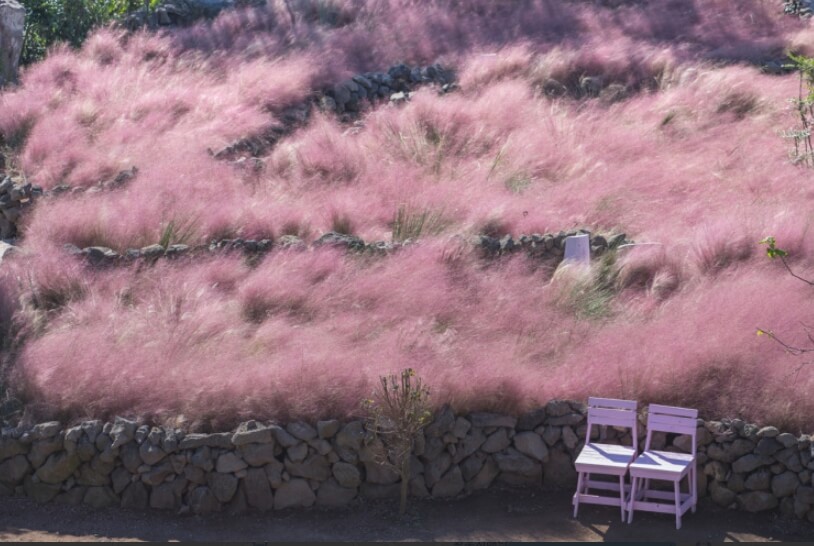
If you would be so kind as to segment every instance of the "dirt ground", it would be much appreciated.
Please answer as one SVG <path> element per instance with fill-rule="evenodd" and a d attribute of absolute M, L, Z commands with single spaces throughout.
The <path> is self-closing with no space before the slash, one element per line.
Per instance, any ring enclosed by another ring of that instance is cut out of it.
<path fill-rule="evenodd" d="M 156 512 L 138 513 L 114 509 L 94 510 L 84 506 L 38 505 L 27 499 L 3 499 L 0 503 L 0 541 L 227 541 L 250 542 L 295 541 L 648 541 L 695 543 L 704 542 L 810 541 L 814 535 L 814 526 L 765 514 L 754 515 L 721 509 L 708 502 L 701 502 L 697 513 L 685 516 L 682 530 L 676 532 L 673 518 L 668 515 L 637 513 L 633 525 L 623 524 L 615 507 L 582 506 L 578 520 L 571 518 L 570 493 L 526 490 L 490 490 L 466 498 L 449 501 L 414 501 L 406 518 L 399 520 L 396 514 L 397 503 L 389 501 L 363 502 L 349 509 L 333 510 L 284 511 L 262 515 L 195 517 Z"/>

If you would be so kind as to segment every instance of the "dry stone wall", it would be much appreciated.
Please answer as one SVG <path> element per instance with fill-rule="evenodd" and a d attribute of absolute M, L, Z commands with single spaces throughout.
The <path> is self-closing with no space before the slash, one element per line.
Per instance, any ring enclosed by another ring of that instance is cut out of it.
<path fill-rule="evenodd" d="M 113 422 L 89 421 L 66 427 L 57 422 L 3 429 L 0 438 L 0 496 L 28 496 L 38 501 L 144 510 L 148 508 L 187 513 L 265 511 L 316 506 L 339 507 L 351 505 L 360 498 L 375 499 L 397 497 L 400 485 L 397 473 L 376 463 L 377 441 L 366 430 L 362 421 L 327 420 L 314 423 L 296 422 L 285 425 L 250 421 L 229 432 L 201 434 L 143 424 L 119 417 Z M 556 400 L 519 417 L 489 413 L 457 415 L 445 407 L 418 438 L 411 462 L 410 493 L 416 497 L 454 497 L 496 485 L 553 488 L 575 488 L 574 458 L 582 446 L 586 429 L 585 406 L 579 402 Z M 814 464 L 811 436 L 782 433 L 775 427 L 760 427 L 737 420 L 698 421 L 698 482 L 700 495 L 720 505 L 753 512 L 777 510 L 785 515 L 814 521 L 814 488 L 810 479 Z M 671 451 L 687 451 L 689 436 L 655 434 L 653 448 Z M 610 427 L 604 442 L 628 442 L 630 436 Z M 643 442 L 645 418 L 641 416 L 639 434 Z"/>

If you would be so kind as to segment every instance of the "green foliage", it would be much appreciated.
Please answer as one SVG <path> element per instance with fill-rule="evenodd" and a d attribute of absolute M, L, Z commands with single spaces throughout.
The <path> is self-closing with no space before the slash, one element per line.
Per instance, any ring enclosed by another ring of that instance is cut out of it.
<path fill-rule="evenodd" d="M 194 219 L 189 219 L 185 221 L 178 221 L 174 219 L 169 221 L 162 230 L 158 243 L 162 247 L 166 248 L 173 244 L 187 244 L 195 238 L 197 234 L 197 221 Z"/>
<path fill-rule="evenodd" d="M 107 24 L 145 6 L 145 0 L 21 0 L 26 10 L 26 22 L 21 63 L 26 65 L 44 58 L 48 48 L 58 43 L 64 42 L 74 47 L 79 47 L 93 28 Z M 153 0 L 150 5 L 155 4 Z"/>
<path fill-rule="evenodd" d="M 368 413 L 367 427 L 377 441 L 380 434 L 385 441 L 371 444 L 378 463 L 397 469 L 401 477 L 401 492 L 400 515 L 405 514 L 410 475 L 410 457 L 412 453 L 416 436 L 432 420 L 432 414 L 429 409 L 429 390 L 412 368 L 407 368 L 400 373 L 380 378 L 380 383 L 372 398 L 362 402 L 363 409 Z"/>
<path fill-rule="evenodd" d="M 776 241 L 774 237 L 769 236 L 758 242 L 759 244 L 763 244 L 767 245 L 766 251 L 769 258 L 772 259 L 779 257 L 785 257 L 789 254 L 786 251 L 776 247 Z"/>
<path fill-rule="evenodd" d="M 448 223 L 445 219 L 442 213 L 433 211 L 426 209 L 417 211 L 411 209 L 404 205 L 400 205 L 396 213 L 392 225 L 392 240 L 395 242 L 401 242 L 408 239 L 417 240 L 422 234 L 435 235 L 441 232 L 447 227 Z"/>
<path fill-rule="evenodd" d="M 814 58 L 789 53 L 788 57 L 792 61 L 790 67 L 798 70 L 800 75 L 799 84 L 798 98 L 791 101 L 800 118 L 800 127 L 789 131 L 784 131 L 784 136 L 793 140 L 794 144 L 794 150 L 792 154 L 792 159 L 794 163 L 814 168 L 814 143 L 812 139 L 812 127 L 814 127 Z"/>

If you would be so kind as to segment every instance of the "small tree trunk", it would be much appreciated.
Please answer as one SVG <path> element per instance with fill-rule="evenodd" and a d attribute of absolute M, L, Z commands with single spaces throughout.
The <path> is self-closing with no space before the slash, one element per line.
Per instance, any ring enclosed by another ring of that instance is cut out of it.
<path fill-rule="evenodd" d="M 408 493 L 410 474 L 410 452 L 407 452 L 403 457 L 401 465 L 401 478 L 400 501 L 400 506 L 399 513 L 403 516 L 406 512 Z"/>

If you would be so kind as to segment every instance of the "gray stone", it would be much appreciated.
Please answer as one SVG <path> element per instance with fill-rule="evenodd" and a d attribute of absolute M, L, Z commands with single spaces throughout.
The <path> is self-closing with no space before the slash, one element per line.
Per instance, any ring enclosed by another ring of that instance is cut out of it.
<path fill-rule="evenodd" d="M 770 456 L 784 448 L 781 443 L 774 438 L 766 437 L 762 437 L 759 441 L 754 451 L 758 455 L 766 456 Z"/>
<path fill-rule="evenodd" d="M 425 429 L 425 435 L 428 437 L 433 437 L 438 438 L 444 436 L 446 433 L 451 432 L 455 424 L 456 418 L 453 412 L 448 406 L 445 406 L 435 417 L 432 423 L 429 424 Z"/>
<path fill-rule="evenodd" d="M 357 496 L 357 489 L 344 487 L 338 484 L 337 481 L 331 478 L 321 484 L 317 491 L 316 500 L 316 504 L 321 506 L 338 507 L 346 506 Z"/>
<path fill-rule="evenodd" d="M 164 459 L 167 455 L 160 447 L 149 442 L 144 442 L 139 447 L 139 455 L 144 464 L 150 465 L 154 465 Z"/>
<path fill-rule="evenodd" d="M 564 426 L 562 429 L 562 439 L 564 446 L 570 450 L 574 450 L 577 446 L 579 442 L 579 438 L 570 426 Z"/>
<path fill-rule="evenodd" d="M 103 423 L 99 420 L 93 420 L 89 421 L 81 422 L 80 427 L 84 432 L 88 439 L 91 443 L 95 443 L 97 436 L 102 433 L 103 427 Z"/>
<path fill-rule="evenodd" d="M 184 468 L 183 474 L 186 479 L 191 482 L 199 485 L 207 483 L 207 478 L 208 474 L 201 469 L 194 466 L 189 465 Z"/>
<path fill-rule="evenodd" d="M 75 486 L 67 491 L 56 496 L 53 500 L 53 502 L 64 505 L 73 506 L 79 506 L 83 501 L 87 488 L 80 486 Z"/>
<path fill-rule="evenodd" d="M 728 450 L 721 444 L 714 443 L 709 445 L 706 452 L 709 458 L 718 461 L 725 463 L 732 463 L 735 459 L 734 453 Z"/>
<path fill-rule="evenodd" d="M 121 507 L 125 509 L 143 510 L 146 509 L 149 501 L 149 494 L 146 486 L 140 482 L 133 482 L 126 488 L 122 494 Z"/>
<path fill-rule="evenodd" d="M 83 503 L 97 509 L 104 508 L 116 505 L 119 505 L 119 500 L 112 490 L 109 487 L 98 486 L 94 487 L 88 487 L 83 499 Z"/>
<path fill-rule="evenodd" d="M 802 463 L 800 453 L 796 446 L 786 448 L 778 452 L 774 456 L 775 459 L 780 462 L 789 470 L 796 472 L 802 472 L 804 467 Z"/>
<path fill-rule="evenodd" d="M 723 463 L 719 461 L 709 461 L 704 467 L 704 474 L 711 477 L 715 480 L 720 481 L 725 481 L 728 477 L 729 471 L 729 467 Z"/>
<path fill-rule="evenodd" d="M 309 424 L 302 422 L 294 422 L 287 425 L 286 428 L 287 432 L 299 440 L 306 441 L 314 439 L 318 437 L 317 431 Z"/>
<path fill-rule="evenodd" d="M 216 465 L 216 471 L 220 473 L 226 473 L 237 472 L 244 469 L 248 466 L 235 452 L 227 452 L 218 457 Z"/>
<path fill-rule="evenodd" d="M 176 486 L 171 482 L 165 482 L 153 487 L 150 496 L 149 504 L 151 508 L 162 510 L 175 510 L 179 507 L 180 502 L 175 492 Z"/>
<path fill-rule="evenodd" d="M 682 452 L 687 453 L 692 453 L 692 436 L 688 435 L 680 435 L 673 439 L 673 445 L 677 448 Z"/>
<path fill-rule="evenodd" d="M 509 448 L 505 451 L 494 455 L 494 458 L 501 472 L 507 472 L 525 475 L 535 475 L 538 473 L 539 463 L 536 462 L 513 448 Z"/>
<path fill-rule="evenodd" d="M 27 459 L 24 455 L 20 454 L 12 457 L 0 463 L 0 483 L 9 486 L 18 485 L 29 472 L 31 467 Z"/>
<path fill-rule="evenodd" d="M 796 492 L 796 496 L 800 501 L 810 505 L 814 505 L 814 487 L 808 486 L 798 486 Z"/>
<path fill-rule="evenodd" d="M 432 497 L 453 497 L 461 493 L 464 489 L 465 484 L 459 466 L 455 465 L 432 487 Z"/>
<path fill-rule="evenodd" d="M 42 483 L 33 481 L 32 476 L 29 475 L 24 478 L 24 489 L 25 495 L 39 503 L 46 503 L 51 501 L 60 493 L 61 489 L 60 485 Z"/>
<path fill-rule="evenodd" d="M 537 409 L 524 413 L 518 418 L 516 428 L 519 431 L 532 431 L 545 422 L 546 412 L 545 408 L 537 408 Z"/>
<path fill-rule="evenodd" d="M 328 479 L 331 475 L 331 466 L 326 457 L 319 455 L 313 455 L 301 462 L 296 462 L 286 459 L 285 464 L 285 468 L 292 476 L 305 478 L 322 482 Z"/>
<path fill-rule="evenodd" d="M 16 81 L 18 68 L 23 45 L 26 10 L 17 0 L 0 0 L 0 85 Z"/>
<path fill-rule="evenodd" d="M 261 511 L 268 511 L 276 507 L 274 496 L 267 476 L 265 470 L 254 468 L 250 468 L 244 481 L 246 499 L 249 506 Z"/>
<path fill-rule="evenodd" d="M 232 474 L 227 474 L 215 472 L 206 475 L 206 480 L 211 491 L 217 500 L 222 503 L 227 503 L 233 498 L 238 486 L 238 479 Z"/>
<path fill-rule="evenodd" d="M 356 452 L 360 451 L 365 437 L 365 432 L 364 427 L 361 421 L 353 421 L 346 424 L 337 434 L 335 438 L 335 443 L 338 448 L 344 448 Z"/>
<path fill-rule="evenodd" d="M 745 481 L 745 475 L 740 473 L 731 473 L 726 483 L 727 488 L 736 493 L 742 492 L 746 490 Z"/>
<path fill-rule="evenodd" d="M 786 448 L 789 448 L 797 445 L 797 438 L 793 434 L 789 433 L 780 433 L 776 438 L 777 441 Z"/>
<path fill-rule="evenodd" d="M 284 471 L 284 467 L 282 463 L 276 460 L 264 466 L 264 471 L 273 489 L 280 487 L 283 482 L 282 475 Z"/>
<path fill-rule="evenodd" d="M 426 498 L 430 496 L 430 493 L 426 486 L 423 476 L 419 476 L 410 480 L 409 485 L 409 495 L 413 497 L 420 498 Z"/>
<path fill-rule="evenodd" d="M 534 432 L 522 432 L 515 435 L 513 439 L 514 446 L 518 451 L 539 461 L 543 462 L 547 460 L 549 454 L 548 449 L 540 436 Z"/>
<path fill-rule="evenodd" d="M 113 491 L 116 495 L 120 495 L 131 482 L 131 474 L 123 467 L 119 466 L 113 470 L 110 477 Z"/>
<path fill-rule="evenodd" d="M 709 491 L 711 499 L 718 505 L 726 507 L 730 506 L 736 500 L 736 494 L 717 481 L 712 481 L 709 486 Z"/>
<path fill-rule="evenodd" d="M 562 416 L 552 417 L 548 418 L 547 424 L 554 426 L 571 426 L 578 425 L 583 422 L 585 418 L 582 414 L 578 413 L 570 413 Z"/>
<path fill-rule="evenodd" d="M 203 434 L 186 434 L 179 444 L 179 449 L 183 450 L 188 449 L 194 449 L 202 447 L 218 448 L 227 450 L 232 448 L 232 444 L 231 439 L 234 434 L 227 432 L 225 433 Z"/>
<path fill-rule="evenodd" d="M 764 469 L 761 469 L 749 475 L 745 481 L 744 486 L 745 484 L 746 489 L 754 491 L 757 490 L 769 490 L 772 476 L 771 473 Z"/>
<path fill-rule="evenodd" d="M 284 483 L 276 490 L 274 498 L 274 509 L 279 510 L 287 508 L 302 507 L 308 507 L 313 505 L 316 500 L 316 496 L 307 481 L 303 479 L 293 479 Z"/>
<path fill-rule="evenodd" d="M 324 439 L 328 439 L 332 438 L 336 435 L 339 430 L 341 425 L 340 421 L 336 420 L 328 420 L 324 421 L 317 421 L 317 431 L 319 438 Z"/>
<path fill-rule="evenodd" d="M 576 482 L 576 471 L 573 463 L 568 454 L 559 449 L 550 450 L 549 460 L 544 466 L 543 484 L 547 488 L 570 488 L 575 486 Z"/>
<path fill-rule="evenodd" d="M 731 443 L 727 449 L 733 454 L 734 458 L 738 458 L 744 455 L 751 453 L 755 448 L 755 444 L 749 440 L 738 438 Z"/>
<path fill-rule="evenodd" d="M 118 448 L 133 440 L 137 426 L 136 422 L 124 419 L 120 417 L 116 417 L 112 428 L 110 432 L 110 436 L 113 442 L 111 446 L 114 449 Z"/>
<path fill-rule="evenodd" d="M 554 446 L 561 436 L 562 431 L 562 427 L 548 425 L 544 427 L 544 429 L 541 434 L 542 438 L 548 446 Z"/>
<path fill-rule="evenodd" d="M 466 419 L 462 417 L 457 417 L 451 432 L 459 439 L 464 439 L 471 428 L 471 423 Z"/>
<path fill-rule="evenodd" d="M 221 507 L 218 500 L 210 489 L 205 486 L 198 486 L 189 495 L 189 504 L 191 511 L 195 514 L 201 515 L 208 514 L 220 511 Z"/>
<path fill-rule="evenodd" d="M 231 441 L 234 446 L 243 446 L 249 444 L 268 444 L 273 442 L 273 438 L 271 429 L 262 426 L 258 426 L 255 422 L 251 421 L 240 425 L 237 430 L 232 436 Z M 249 428 L 251 422 L 255 424 L 255 428 Z"/>
<path fill-rule="evenodd" d="M 571 406 L 568 401 L 562 400 L 552 400 L 547 403 L 545 407 L 546 414 L 549 416 L 554 417 L 564 416 L 565 415 L 572 412 Z"/>
<path fill-rule="evenodd" d="M 113 465 L 109 463 L 97 463 L 95 468 L 92 463 L 83 463 L 79 469 L 80 472 L 77 481 L 80 485 L 91 486 L 102 486 L 109 485 L 110 481 L 109 475 L 112 470 Z M 93 461 L 98 461 L 98 456 L 93 459 Z"/>
<path fill-rule="evenodd" d="M 61 428 L 61 424 L 57 421 L 49 422 L 38 424 L 32 428 L 31 433 L 35 440 L 42 440 L 55 437 L 59 432 Z"/>
<path fill-rule="evenodd" d="M 466 435 L 463 440 L 459 442 L 454 461 L 459 462 L 477 451 L 483 445 L 486 440 L 486 436 L 480 428 L 472 428 Z"/>
<path fill-rule="evenodd" d="M 732 463 L 732 471 L 739 473 L 748 473 L 762 466 L 765 466 L 771 463 L 771 460 L 765 457 L 762 457 L 756 454 L 752 453 L 743 456 Z"/>
<path fill-rule="evenodd" d="M 778 499 L 770 493 L 765 491 L 751 491 L 753 492 L 744 493 L 737 496 L 738 505 L 739 505 L 741 509 L 750 512 L 759 512 L 773 509 L 778 506 Z"/>
<path fill-rule="evenodd" d="M 779 436 L 780 432 L 776 427 L 772 426 L 765 426 L 767 427 L 760 428 L 757 432 L 757 438 L 773 438 Z"/>
<path fill-rule="evenodd" d="M 244 483 L 241 481 L 238 486 L 237 490 L 231 501 L 225 505 L 225 512 L 230 515 L 237 515 L 246 513 L 249 508 L 246 498 L 245 487 Z"/>
<path fill-rule="evenodd" d="M 308 453 L 308 444 L 300 443 L 296 445 L 287 449 L 286 451 L 289 459 L 295 462 L 299 462 L 304 460 Z"/>
<path fill-rule="evenodd" d="M 1 462 L 16 455 L 25 454 L 28 452 L 28 446 L 25 445 L 17 439 L 11 438 L 2 438 L 0 441 L 0 462 Z"/>
<path fill-rule="evenodd" d="M 131 473 L 136 473 L 138 468 L 143 462 L 139 453 L 139 446 L 133 443 L 131 443 L 124 446 L 120 449 L 120 458 L 124 467 Z"/>
<path fill-rule="evenodd" d="M 175 472 L 174 471 L 169 461 L 165 461 L 157 466 L 148 468 L 147 472 L 141 473 L 141 480 L 146 484 L 154 486 L 162 483 Z"/>
<path fill-rule="evenodd" d="M 345 462 L 335 462 L 332 467 L 332 472 L 338 484 L 346 488 L 357 488 L 361 483 L 361 474 L 356 466 Z"/>
<path fill-rule="evenodd" d="M 399 480 L 399 472 L 391 464 L 381 464 L 375 461 L 366 461 L 364 464 L 365 468 L 366 482 L 385 485 L 394 483 Z"/>
<path fill-rule="evenodd" d="M 41 466 L 51 454 L 61 450 L 63 446 L 63 440 L 58 436 L 39 440 L 37 440 L 33 443 L 28 454 L 28 460 L 35 469 Z"/>
<path fill-rule="evenodd" d="M 465 481 L 469 481 L 473 479 L 476 474 L 480 471 L 486 458 L 486 455 L 482 453 L 475 453 L 463 461 L 460 465 L 461 471 Z"/>
<path fill-rule="evenodd" d="M 211 449 L 207 446 L 198 448 L 192 455 L 190 461 L 193 466 L 200 468 L 206 472 L 210 472 L 214 469 L 214 465 L 211 454 Z"/>
<path fill-rule="evenodd" d="M 500 470 L 492 457 L 488 457 L 484 462 L 480 470 L 467 484 L 467 489 L 471 491 L 479 490 L 488 488 L 499 474 Z"/>
<path fill-rule="evenodd" d="M 477 412 L 469 415 L 469 420 L 472 424 L 472 426 L 480 428 L 495 427 L 501 427 L 514 428 L 517 423 L 517 419 L 511 416 L 484 412 Z"/>
<path fill-rule="evenodd" d="M 269 443 L 267 444 L 248 444 L 241 446 L 240 453 L 243 459 L 248 465 L 257 467 L 265 465 L 277 459 L 274 454 L 275 450 L 273 443 Z"/>
<path fill-rule="evenodd" d="M 431 489 L 437 483 L 452 464 L 452 457 L 447 453 L 442 453 L 437 457 L 427 462 L 424 468 L 425 480 L 427 487 Z"/>
<path fill-rule="evenodd" d="M 487 453 L 496 453 L 506 448 L 511 444 L 511 440 L 509 439 L 508 432 L 506 428 L 501 427 L 489 436 L 480 448 L 483 451 Z"/>
<path fill-rule="evenodd" d="M 798 476 L 795 472 L 787 471 L 773 477 L 771 483 L 771 490 L 775 497 L 781 498 L 793 495 L 800 484 Z"/>
<path fill-rule="evenodd" d="M 58 484 L 69 478 L 79 466 L 80 462 L 78 455 L 70 455 L 64 451 L 50 455 L 46 463 L 37 470 L 36 475 L 41 482 L 53 484 Z M 2 472 L 0 469 L 0 476 Z"/>

